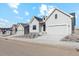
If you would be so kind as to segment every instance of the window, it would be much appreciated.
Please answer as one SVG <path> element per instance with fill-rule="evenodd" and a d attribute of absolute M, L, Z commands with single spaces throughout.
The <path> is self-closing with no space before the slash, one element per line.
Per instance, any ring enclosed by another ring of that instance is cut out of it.
<path fill-rule="evenodd" d="M 57 14 L 55 14 L 55 19 L 57 19 Z"/>
<path fill-rule="evenodd" d="M 36 25 L 33 25 L 33 30 L 36 30 Z"/>

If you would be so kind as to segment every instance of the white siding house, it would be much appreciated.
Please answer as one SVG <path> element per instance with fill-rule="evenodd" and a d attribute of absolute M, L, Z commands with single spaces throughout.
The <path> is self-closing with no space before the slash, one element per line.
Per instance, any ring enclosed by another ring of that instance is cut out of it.
<path fill-rule="evenodd" d="M 72 34 L 72 20 L 73 16 L 69 14 L 65 13 L 58 9 L 54 9 L 47 18 L 45 22 L 46 22 L 46 30 L 47 34 L 52 35 L 53 37 L 53 35 L 58 37 L 59 36 L 65 37 L 64 36 Z"/>
<path fill-rule="evenodd" d="M 20 24 L 18 24 L 17 30 L 17 34 L 20 35 L 24 35 L 24 27 Z"/>
<path fill-rule="evenodd" d="M 45 32 L 50 36 L 54 37 L 54 36 L 63 38 L 68 35 L 70 35 L 74 32 L 75 24 L 75 16 L 73 14 L 69 14 L 64 12 L 59 9 L 56 8 L 52 10 L 51 11 L 48 16 L 44 19 L 41 19 L 41 21 L 37 21 L 39 20 L 35 17 L 33 17 L 30 23 L 30 32 L 35 32 L 40 33 L 41 32 Z M 33 29 L 33 26 L 36 26 L 36 29 Z"/>
<path fill-rule="evenodd" d="M 33 33 L 40 33 L 40 26 L 39 22 L 43 21 L 42 20 L 42 19 L 35 16 L 34 15 L 30 23 L 30 32 Z"/>
<path fill-rule="evenodd" d="M 20 23 L 17 25 L 17 35 L 24 35 L 29 33 L 29 25 L 28 24 Z"/>

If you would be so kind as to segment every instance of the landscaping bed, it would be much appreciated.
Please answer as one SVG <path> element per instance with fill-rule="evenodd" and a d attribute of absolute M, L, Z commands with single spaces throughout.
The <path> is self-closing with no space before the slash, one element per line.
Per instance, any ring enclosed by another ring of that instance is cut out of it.
<path fill-rule="evenodd" d="M 79 35 L 75 34 L 71 34 L 73 35 L 69 35 L 63 38 L 62 41 L 70 41 L 79 42 Z"/>

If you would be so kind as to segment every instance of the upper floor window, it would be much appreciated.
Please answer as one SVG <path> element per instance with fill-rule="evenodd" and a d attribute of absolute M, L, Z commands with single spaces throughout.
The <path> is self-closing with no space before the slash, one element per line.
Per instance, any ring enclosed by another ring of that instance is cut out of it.
<path fill-rule="evenodd" d="M 33 25 L 33 30 L 36 30 L 36 25 Z"/>
<path fill-rule="evenodd" d="M 55 14 L 55 18 L 56 20 L 58 16 L 56 15 L 58 14 Z"/>

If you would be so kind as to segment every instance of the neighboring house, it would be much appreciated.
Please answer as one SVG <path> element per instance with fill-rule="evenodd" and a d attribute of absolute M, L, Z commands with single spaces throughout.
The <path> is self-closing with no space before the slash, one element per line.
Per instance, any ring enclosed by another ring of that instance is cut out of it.
<path fill-rule="evenodd" d="M 0 28 L 0 34 L 2 34 L 2 28 Z"/>
<path fill-rule="evenodd" d="M 12 34 L 16 34 L 17 30 L 17 26 L 18 25 L 14 24 L 12 26 Z"/>
<path fill-rule="evenodd" d="M 18 35 L 22 35 L 29 34 L 29 24 L 19 23 L 17 25 L 17 33 Z"/>
<path fill-rule="evenodd" d="M 52 9 L 54 10 L 51 10 L 50 14 L 46 17 L 42 19 L 38 17 L 34 16 L 31 21 L 30 24 L 30 32 L 34 32 L 38 33 L 45 32 L 49 35 L 52 36 L 57 36 L 55 37 L 61 36 L 62 38 L 68 35 L 70 35 L 74 32 L 75 24 L 75 13 L 73 13 L 69 14 L 62 11 L 56 8 Z"/>
<path fill-rule="evenodd" d="M 10 35 L 11 32 L 11 28 L 1 28 L 2 34 Z"/>
<path fill-rule="evenodd" d="M 73 16 L 72 21 L 72 33 L 76 32 L 75 31 L 75 27 L 76 23 L 75 13 L 69 13 Z"/>

